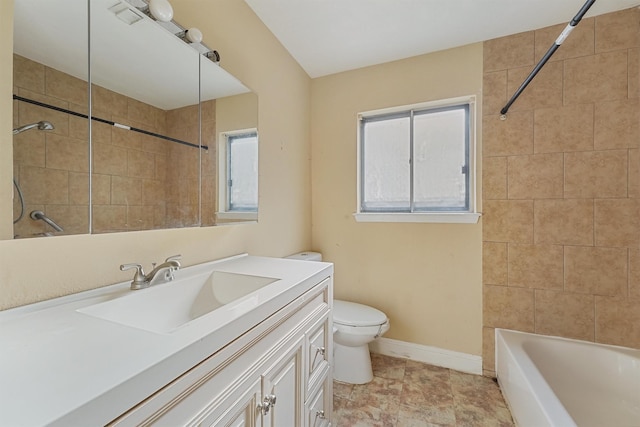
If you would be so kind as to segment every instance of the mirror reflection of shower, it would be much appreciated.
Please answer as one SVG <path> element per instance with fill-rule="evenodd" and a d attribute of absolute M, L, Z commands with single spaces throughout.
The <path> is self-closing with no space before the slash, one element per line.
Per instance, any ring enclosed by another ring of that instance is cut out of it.
<path fill-rule="evenodd" d="M 13 129 L 13 135 L 16 135 L 23 132 L 28 130 L 37 128 L 39 130 L 53 130 L 54 128 L 53 124 L 48 121 L 41 121 L 39 122 L 21 126 L 17 128 Z"/>
<path fill-rule="evenodd" d="M 60 232 L 64 231 L 62 227 L 61 227 L 50 218 L 45 215 L 43 211 L 37 210 L 35 210 L 30 213 L 30 218 L 34 220 L 41 220 L 43 221 L 55 230 L 55 231 Z"/>
<path fill-rule="evenodd" d="M 24 125 L 14 129 L 13 130 L 13 136 L 32 129 L 47 131 L 54 129 L 54 125 L 48 121 L 38 121 L 40 122 Z M 34 220 L 42 220 L 60 233 L 64 230 L 62 228 L 52 220 L 44 215 L 41 211 L 33 211 L 30 216 Z M 15 224 L 23 218 L 25 206 L 23 193 L 20 186 L 14 177 L 13 182 L 19 198 L 20 208 L 20 212 L 17 219 L 14 219 L 13 223 Z"/>

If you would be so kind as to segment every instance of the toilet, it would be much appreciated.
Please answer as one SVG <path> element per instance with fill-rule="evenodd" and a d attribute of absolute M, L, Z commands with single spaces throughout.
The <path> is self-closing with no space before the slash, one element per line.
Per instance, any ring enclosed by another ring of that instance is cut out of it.
<path fill-rule="evenodd" d="M 334 299 L 333 304 L 334 358 L 334 379 L 341 382 L 356 384 L 368 383 L 373 379 L 373 375 L 368 344 L 388 331 L 390 324 L 389 320 L 383 312 L 367 305 Z M 303 252 L 286 257 L 292 259 L 314 261 L 322 261 L 322 254 L 315 252 Z"/>

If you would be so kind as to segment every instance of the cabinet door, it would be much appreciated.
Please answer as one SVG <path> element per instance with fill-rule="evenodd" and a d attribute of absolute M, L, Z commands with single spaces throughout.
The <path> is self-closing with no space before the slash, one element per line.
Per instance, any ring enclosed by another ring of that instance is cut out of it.
<path fill-rule="evenodd" d="M 262 402 L 263 427 L 301 426 L 303 417 L 302 363 L 303 341 L 302 336 L 265 372 L 262 378 L 263 404 Z"/>
<path fill-rule="evenodd" d="M 225 407 L 229 405 L 224 414 L 218 418 L 211 416 L 196 424 L 199 426 L 206 427 L 210 426 L 223 427 L 255 427 L 259 426 L 260 414 L 258 407 L 261 397 L 261 379 L 257 377 L 254 381 L 245 383 L 242 395 L 234 401 L 223 401 L 220 406 Z"/>

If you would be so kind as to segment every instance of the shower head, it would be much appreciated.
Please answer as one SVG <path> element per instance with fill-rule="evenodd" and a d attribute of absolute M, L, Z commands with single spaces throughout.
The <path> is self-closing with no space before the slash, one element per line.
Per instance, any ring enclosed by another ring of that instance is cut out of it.
<path fill-rule="evenodd" d="M 41 121 L 39 122 L 30 124 L 19 127 L 15 129 L 13 129 L 13 135 L 15 135 L 28 130 L 36 128 L 39 130 L 53 130 L 54 128 L 53 124 L 48 121 Z"/>

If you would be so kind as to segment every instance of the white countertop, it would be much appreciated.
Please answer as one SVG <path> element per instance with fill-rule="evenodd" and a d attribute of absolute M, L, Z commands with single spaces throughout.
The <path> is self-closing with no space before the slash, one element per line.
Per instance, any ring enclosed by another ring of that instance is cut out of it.
<path fill-rule="evenodd" d="M 131 291 L 127 282 L 0 312 L 0 426 L 33 426 L 49 424 L 66 426 L 106 424 L 174 379 L 314 286 L 333 272 L 333 264 L 242 255 L 182 269 L 177 272 L 172 286 L 194 274 L 206 271 L 216 271 L 272 277 L 279 280 L 207 314 L 168 334 L 155 333 L 101 319 L 75 311 L 84 307 L 144 290 Z"/>

